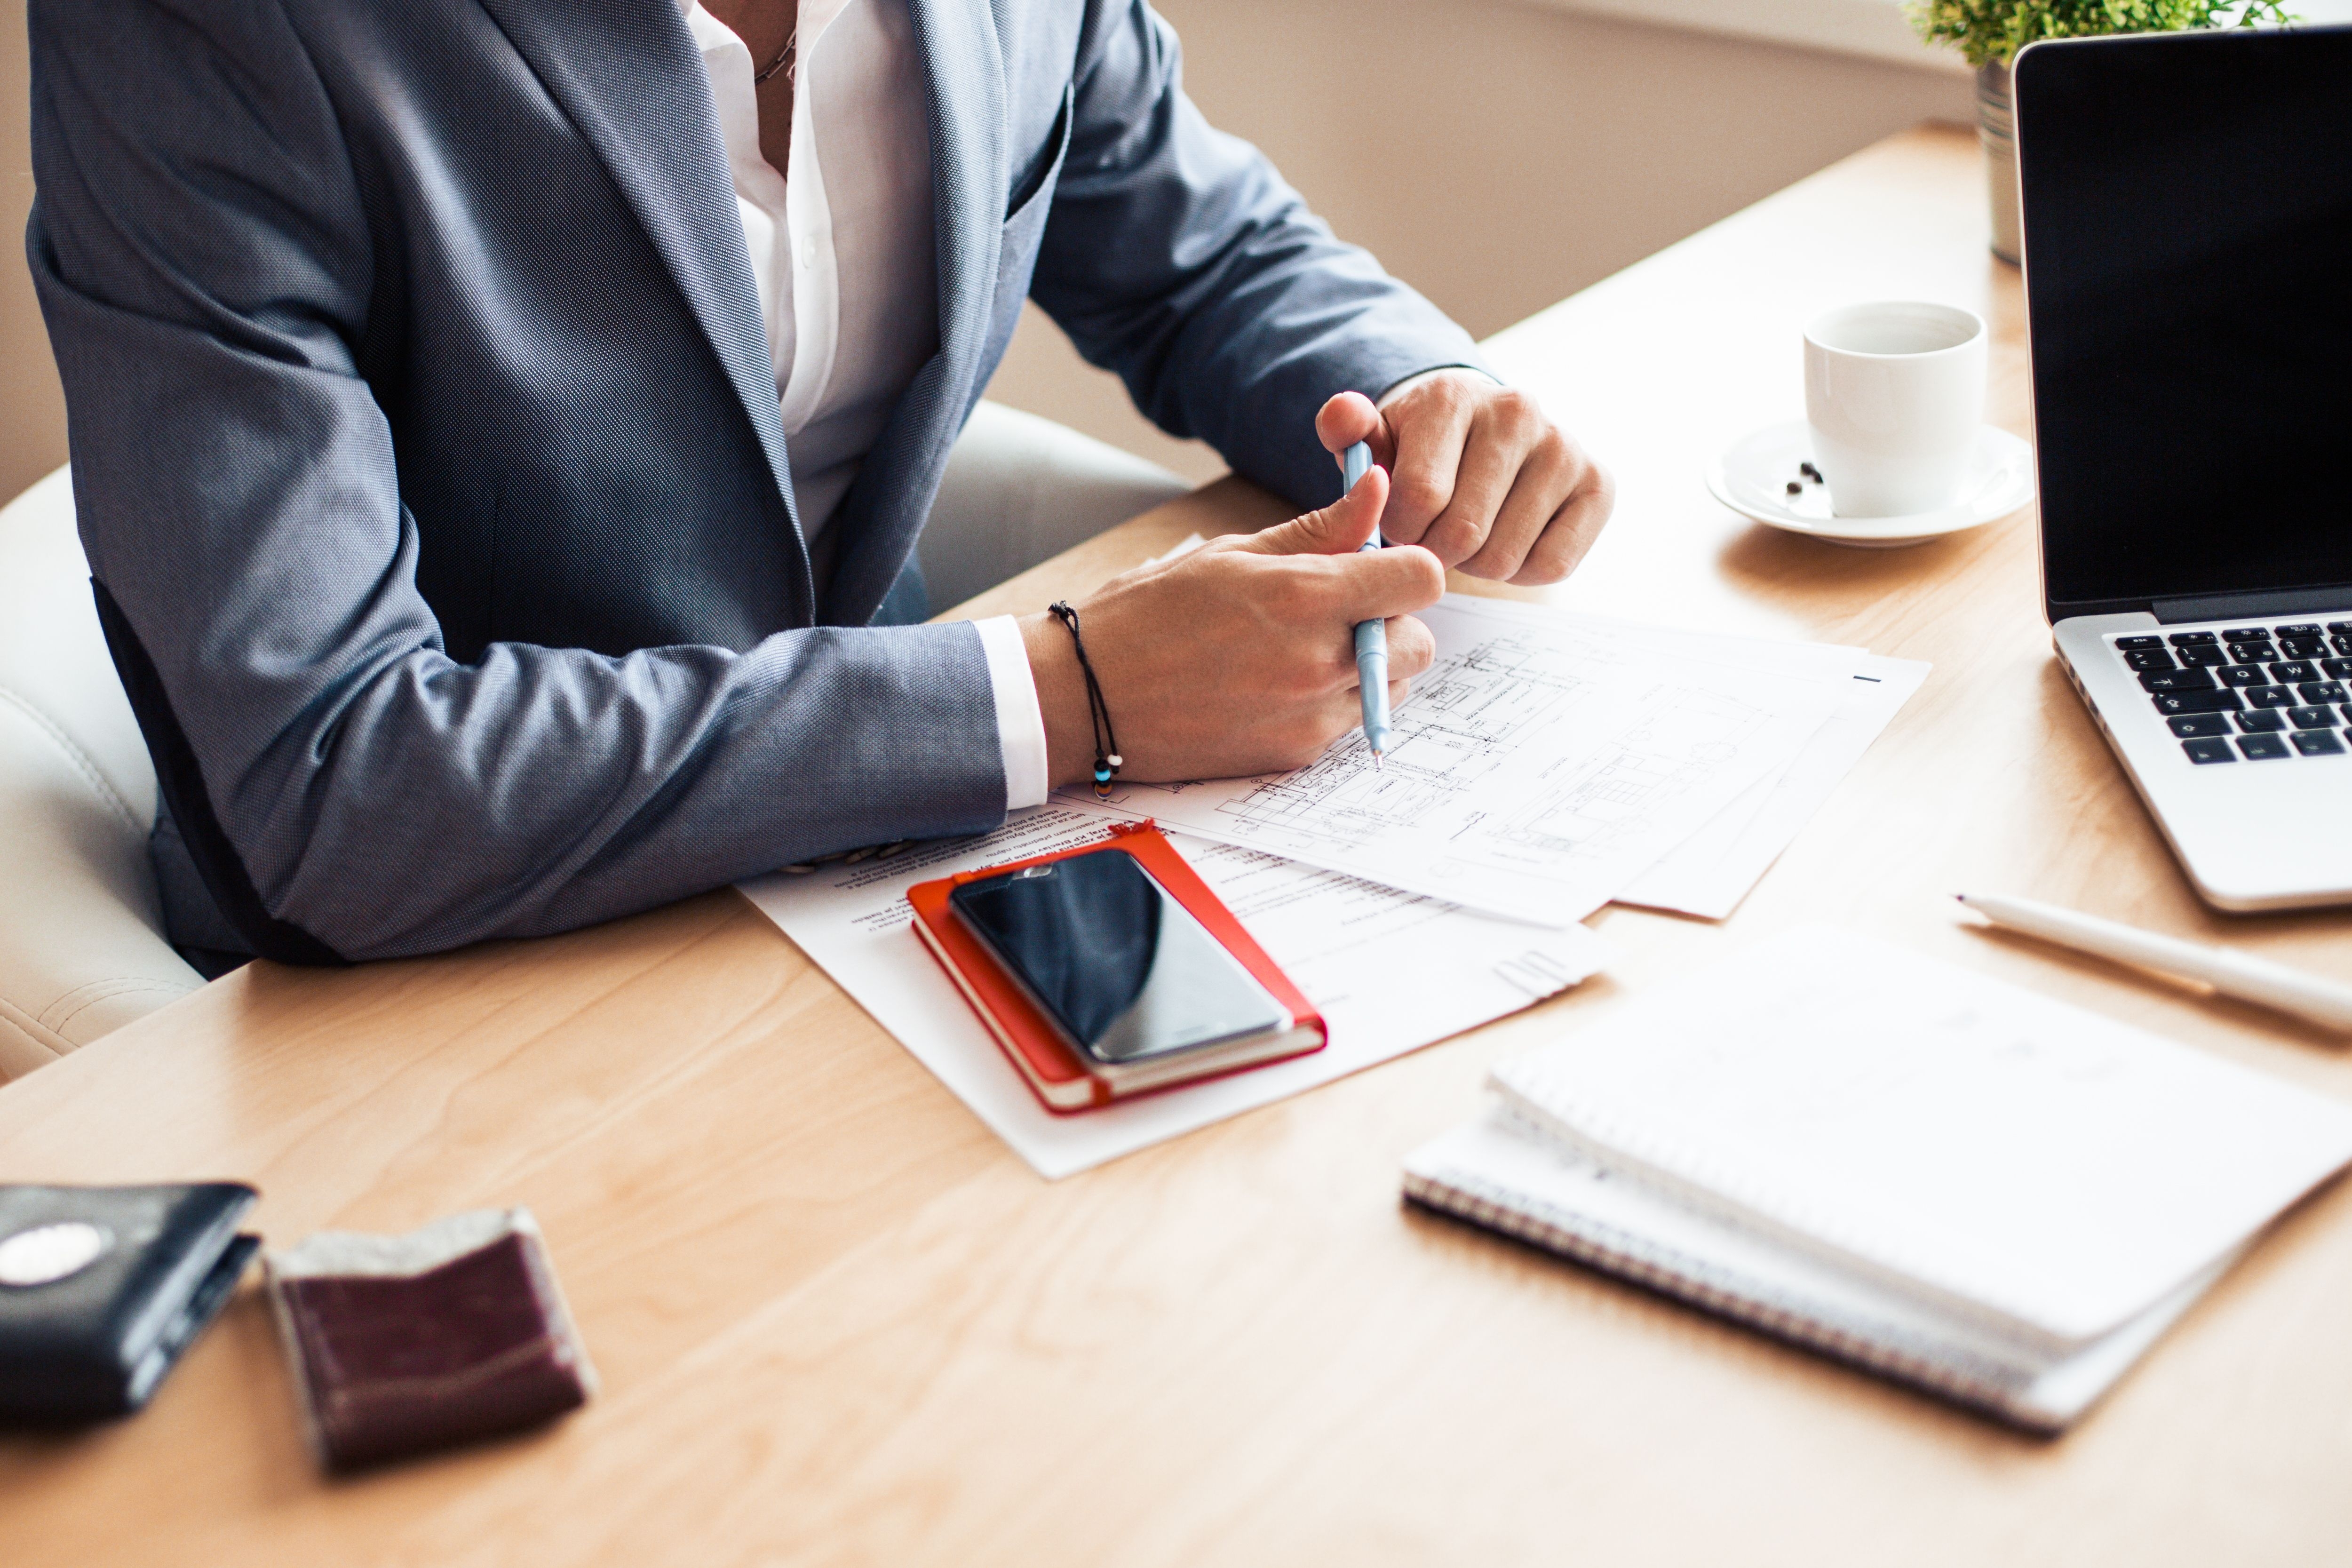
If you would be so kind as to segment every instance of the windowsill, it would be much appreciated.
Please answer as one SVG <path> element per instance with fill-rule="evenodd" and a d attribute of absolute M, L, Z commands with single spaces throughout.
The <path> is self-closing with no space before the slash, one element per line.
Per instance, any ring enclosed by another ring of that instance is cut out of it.
<path fill-rule="evenodd" d="M 1914 34 L 1898 0 L 1527 0 L 1553 8 L 1878 59 L 1938 73 L 1966 75 L 1971 72 L 1957 50 L 1926 44 Z M 2287 0 L 2288 8 L 2305 24 L 2317 26 L 2352 23 L 2352 0 Z"/>
<path fill-rule="evenodd" d="M 1898 0 L 1530 0 L 1554 8 L 1874 58 L 1946 74 L 1968 75 L 1969 69 L 1956 50 L 1926 45 L 1913 32 Z"/>

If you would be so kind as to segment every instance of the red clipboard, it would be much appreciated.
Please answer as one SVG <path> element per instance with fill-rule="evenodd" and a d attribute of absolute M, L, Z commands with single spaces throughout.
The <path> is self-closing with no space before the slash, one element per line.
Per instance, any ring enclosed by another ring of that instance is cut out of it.
<path fill-rule="evenodd" d="M 907 894 L 915 914 L 913 928 L 1046 1109 L 1061 1115 L 1082 1111 L 1114 1101 L 1202 1081 L 1323 1049 L 1328 1030 L 1318 1011 L 1151 822 L 1111 825 L 1106 837 L 1071 848 L 914 885 Z M 1096 850 L 1114 840 L 1129 852 L 1292 1014 L 1297 1047 L 1268 1058 L 1150 1082 L 1147 1087 L 1118 1087 L 1089 1071 L 993 955 L 952 913 L 948 895 L 964 883 Z"/>

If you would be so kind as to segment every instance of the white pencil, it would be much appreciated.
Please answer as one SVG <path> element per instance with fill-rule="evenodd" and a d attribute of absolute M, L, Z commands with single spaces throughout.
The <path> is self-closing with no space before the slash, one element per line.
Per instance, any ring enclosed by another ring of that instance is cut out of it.
<path fill-rule="evenodd" d="M 2314 1022 L 2335 1031 L 2352 1031 L 2352 987 L 2229 949 L 2182 941 L 2053 905 L 2002 896 L 1959 894 L 1958 901 L 1998 925 L 2094 955 L 2204 983 L 2218 992 Z"/>

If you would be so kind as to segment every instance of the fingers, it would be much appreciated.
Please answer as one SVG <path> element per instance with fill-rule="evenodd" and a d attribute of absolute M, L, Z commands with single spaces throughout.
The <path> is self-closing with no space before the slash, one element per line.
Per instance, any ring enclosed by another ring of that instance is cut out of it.
<path fill-rule="evenodd" d="M 1318 437 L 1327 450 L 1338 455 L 1358 441 L 1369 441 L 1381 432 L 1382 421 L 1371 400 L 1353 391 L 1340 393 L 1328 399 L 1316 416 Z"/>
<path fill-rule="evenodd" d="M 1421 542 L 1448 565 L 1463 565 L 1486 547 L 1507 500 L 1531 458 L 1549 452 L 1553 462 L 1565 454 L 1566 442 L 1529 396 L 1514 389 L 1502 389 L 1482 398 L 1469 425 L 1452 491 L 1423 533 Z M 1547 518 L 1567 493 L 1565 485 L 1543 500 L 1535 519 Z M 1520 555 L 1534 542 L 1532 526 L 1518 545 Z"/>
<path fill-rule="evenodd" d="M 1341 393 L 1328 400 L 1316 417 L 1318 439 L 1338 459 L 1348 447 L 1361 440 L 1370 445 L 1374 464 L 1387 468 L 1393 460 L 1393 445 L 1384 421 L 1370 400 L 1359 392 Z"/>
<path fill-rule="evenodd" d="M 1364 553 L 1333 564 L 1329 574 L 1329 612 L 1350 625 L 1365 619 L 1406 616 L 1436 602 L 1444 591 L 1444 570 L 1429 552 L 1417 547 L 1402 546 Z"/>
<path fill-rule="evenodd" d="M 1510 581 L 1526 585 L 1537 585 L 1562 581 L 1586 555 L 1613 510 L 1614 479 L 1597 465 L 1588 465 L 1585 480 L 1548 522 L 1545 530 Z"/>
<path fill-rule="evenodd" d="M 1344 554 L 1356 551 L 1368 542 L 1381 517 L 1388 494 L 1388 476 L 1375 466 L 1339 501 L 1265 530 L 1240 542 L 1234 547 L 1264 554 Z"/>
<path fill-rule="evenodd" d="M 1570 443 L 1557 431 L 1548 429 L 1521 460 L 1482 543 L 1457 563 L 1468 574 L 1500 581 L 1512 580 L 1553 519 L 1574 493 L 1586 466 Z"/>
<path fill-rule="evenodd" d="M 1397 423 L 1391 499 L 1381 522 L 1384 538 L 1391 543 L 1428 543 L 1425 534 L 1454 497 L 1466 445 L 1473 432 L 1477 399 L 1455 384 L 1438 380 L 1417 389 L 1397 406 L 1401 416 Z"/>
<path fill-rule="evenodd" d="M 1322 616 L 1341 617 L 1349 622 L 1410 613 L 1432 604 L 1444 591 L 1444 567 L 1428 552 L 1407 545 L 1359 552 L 1370 539 L 1387 496 L 1387 477 L 1375 467 L 1339 501 L 1237 542 L 1231 549 L 1257 554 L 1326 558 L 1319 582 L 1303 585 Z"/>
<path fill-rule="evenodd" d="M 1426 672 L 1435 658 L 1433 637 L 1426 625 L 1414 616 L 1408 615 L 1388 618 L 1385 636 L 1389 650 L 1389 668 L 1391 685 Z"/>

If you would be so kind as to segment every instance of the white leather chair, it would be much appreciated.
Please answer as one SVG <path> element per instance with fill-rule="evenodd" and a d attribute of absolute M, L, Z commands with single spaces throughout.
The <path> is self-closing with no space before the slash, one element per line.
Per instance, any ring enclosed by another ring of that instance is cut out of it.
<path fill-rule="evenodd" d="M 945 610 L 1122 521 L 1189 490 L 1190 485 L 1156 464 L 1034 415 L 985 401 L 977 405 L 950 458 L 934 508 L 918 548 L 929 601 L 935 610 Z"/>
<path fill-rule="evenodd" d="M 146 847 L 157 805 L 153 768 L 102 639 L 75 524 L 68 474 L 60 468 L 0 510 L 0 1079 L 22 1075 L 199 986 L 202 978 L 163 939 L 159 899 Z M 982 402 L 953 454 L 920 551 L 932 604 L 945 608 L 1189 488 L 1168 470 L 1036 416 Z"/>
<path fill-rule="evenodd" d="M 23 1075 L 198 986 L 202 980 L 161 937 L 159 900 L 146 847 L 157 801 L 153 768 L 104 644 L 76 530 L 68 475 L 60 468 L 0 510 L 0 1079 Z"/>

